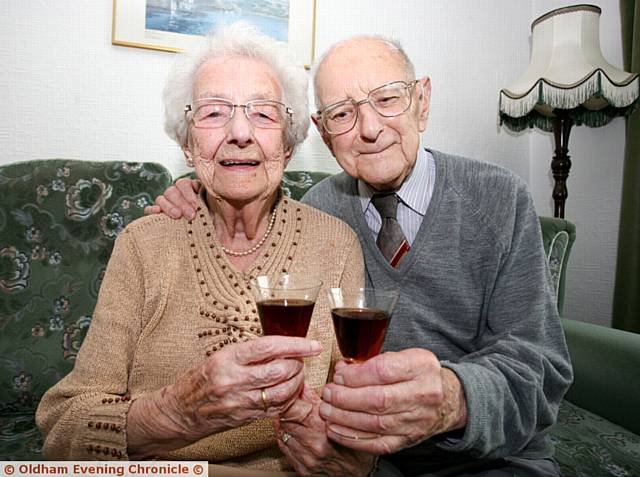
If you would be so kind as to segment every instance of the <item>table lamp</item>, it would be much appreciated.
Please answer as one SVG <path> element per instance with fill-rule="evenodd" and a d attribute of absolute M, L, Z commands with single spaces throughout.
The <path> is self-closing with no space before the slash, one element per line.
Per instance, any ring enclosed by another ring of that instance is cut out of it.
<path fill-rule="evenodd" d="M 569 136 L 572 125 L 603 126 L 616 116 L 628 116 L 638 107 L 640 94 L 640 78 L 638 74 L 623 71 L 609 64 L 602 55 L 599 42 L 599 22 L 601 8 L 591 5 L 575 5 L 552 10 L 532 22 L 532 50 L 530 64 L 522 76 L 509 87 L 501 90 L 499 105 L 500 124 L 514 131 L 535 127 L 545 131 L 554 133 L 555 147 L 551 168 L 555 183 L 552 195 L 554 202 L 554 216 L 564 218 L 565 202 L 568 195 L 566 183 L 571 165 L 568 149 Z"/>

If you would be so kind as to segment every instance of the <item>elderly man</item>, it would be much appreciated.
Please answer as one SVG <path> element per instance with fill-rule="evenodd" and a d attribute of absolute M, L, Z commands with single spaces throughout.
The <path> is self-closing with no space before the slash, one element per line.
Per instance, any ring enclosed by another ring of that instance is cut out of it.
<path fill-rule="evenodd" d="M 318 111 L 312 118 L 327 146 L 345 172 L 320 183 L 308 192 L 303 201 L 346 221 L 359 235 L 365 258 L 368 285 L 402 291 L 386 339 L 384 353 L 361 364 L 338 363 L 332 383 L 324 388 L 321 399 L 306 391 L 299 400 L 313 406 L 307 424 L 315 429 L 325 426 L 328 440 L 320 443 L 316 432 L 311 442 L 300 423 L 283 422 L 279 425 L 288 437 L 280 447 L 299 472 L 311 474 L 322 469 L 323 454 L 336 445 L 382 456 L 378 475 L 527 475 L 559 475 L 547 429 L 554 424 L 560 402 L 573 377 L 545 260 L 537 215 L 524 183 L 504 168 L 427 149 L 420 144 L 420 134 L 426 127 L 431 89 L 429 78 L 416 79 L 413 66 L 398 44 L 378 37 L 356 37 L 334 45 L 318 62 L 314 78 Z M 185 181 L 167 192 L 150 212 L 162 210 L 175 216 L 191 213 L 192 185 Z"/>

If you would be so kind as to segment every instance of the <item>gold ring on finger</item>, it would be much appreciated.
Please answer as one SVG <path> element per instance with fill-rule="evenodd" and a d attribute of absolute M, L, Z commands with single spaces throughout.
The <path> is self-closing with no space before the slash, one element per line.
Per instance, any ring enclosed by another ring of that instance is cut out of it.
<path fill-rule="evenodd" d="M 263 403 L 263 408 L 266 414 L 267 410 L 268 412 L 268 407 L 267 396 L 265 390 L 266 389 L 261 389 L 260 391 L 262 403 Z"/>

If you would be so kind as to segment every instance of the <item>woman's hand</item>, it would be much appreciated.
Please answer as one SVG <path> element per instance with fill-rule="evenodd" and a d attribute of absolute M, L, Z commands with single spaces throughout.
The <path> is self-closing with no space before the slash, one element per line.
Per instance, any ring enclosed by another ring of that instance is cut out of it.
<path fill-rule="evenodd" d="M 294 403 L 304 384 L 303 358 L 318 355 L 321 351 L 321 343 L 301 338 L 274 336 L 269 336 L 229 346 L 215 353 L 200 366 L 189 371 L 179 377 L 175 383 L 134 401 L 128 414 L 127 429 L 130 455 L 136 458 L 146 457 L 186 445 L 214 433 L 246 424 L 256 419 L 278 415 L 286 410 Z"/>
<path fill-rule="evenodd" d="M 302 395 L 284 412 L 277 418 L 272 419 L 278 436 L 278 444 L 281 450 L 298 474 L 302 476 L 367 476 L 374 464 L 375 455 L 349 449 L 329 440 L 327 436 L 326 424 L 319 414 L 319 407 L 322 401 L 314 391 L 305 385 Z"/>

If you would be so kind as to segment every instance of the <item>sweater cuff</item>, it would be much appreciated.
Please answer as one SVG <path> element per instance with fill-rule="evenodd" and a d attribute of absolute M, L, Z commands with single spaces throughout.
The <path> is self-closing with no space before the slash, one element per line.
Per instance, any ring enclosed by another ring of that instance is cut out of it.
<path fill-rule="evenodd" d="M 128 460 L 126 430 L 127 415 L 131 404 L 131 399 L 127 396 L 115 396 L 111 395 L 107 397 L 101 397 L 98 402 L 89 413 L 83 416 L 81 424 L 81 444 L 84 448 L 84 454 L 87 460 Z"/>
<path fill-rule="evenodd" d="M 486 403 L 491 398 L 486 386 L 486 377 L 483 377 L 485 371 L 482 366 L 471 363 L 454 363 L 443 361 L 440 365 L 451 370 L 456 374 L 462 385 L 466 401 L 467 411 L 467 422 L 463 432 L 456 433 L 454 438 L 449 432 L 438 436 L 434 439 L 438 447 L 451 452 L 476 451 L 471 454 L 482 454 L 478 450 L 487 447 L 487 435 L 490 431 L 490 413 Z"/>

